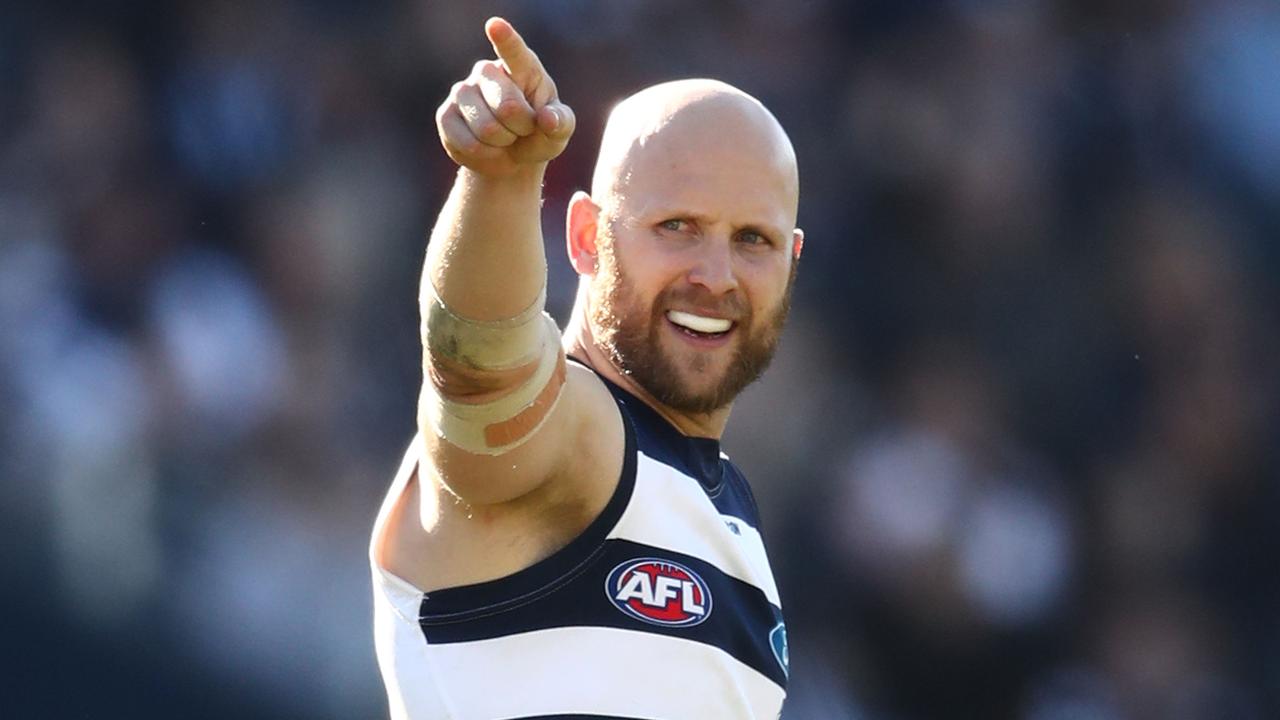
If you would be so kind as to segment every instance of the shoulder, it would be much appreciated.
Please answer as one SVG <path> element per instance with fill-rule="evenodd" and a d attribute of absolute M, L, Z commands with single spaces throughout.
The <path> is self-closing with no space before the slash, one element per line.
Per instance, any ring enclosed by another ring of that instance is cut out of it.
<path fill-rule="evenodd" d="M 622 464 L 625 444 L 625 428 L 622 409 L 606 384 L 590 367 L 570 358 L 567 368 L 564 402 L 573 409 L 571 450 L 565 455 L 566 465 L 558 474 L 557 481 L 575 486 L 605 482 L 611 487 Z"/>
<path fill-rule="evenodd" d="M 569 356 L 566 362 L 566 397 L 578 410 L 584 421 L 590 419 L 600 420 L 612 416 L 619 416 L 618 404 L 605 382 L 596 372 L 587 365 Z"/>

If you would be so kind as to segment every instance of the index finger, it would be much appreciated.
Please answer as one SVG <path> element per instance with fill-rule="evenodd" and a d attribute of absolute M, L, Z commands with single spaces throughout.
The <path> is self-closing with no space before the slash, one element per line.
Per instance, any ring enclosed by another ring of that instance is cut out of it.
<path fill-rule="evenodd" d="M 506 66 L 513 79 L 522 86 L 528 81 L 545 72 L 538 58 L 511 24 L 503 18 L 493 17 L 485 23 L 485 32 L 497 56 Z"/>

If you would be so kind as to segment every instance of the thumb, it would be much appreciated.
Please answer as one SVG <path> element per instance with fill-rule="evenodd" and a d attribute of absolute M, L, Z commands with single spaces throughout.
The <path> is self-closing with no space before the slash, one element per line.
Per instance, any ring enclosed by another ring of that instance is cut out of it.
<path fill-rule="evenodd" d="M 571 108 L 558 100 L 554 100 L 539 110 L 537 114 L 537 125 L 539 130 L 550 139 L 563 141 L 568 139 L 573 133 L 576 127 L 576 116 Z"/>

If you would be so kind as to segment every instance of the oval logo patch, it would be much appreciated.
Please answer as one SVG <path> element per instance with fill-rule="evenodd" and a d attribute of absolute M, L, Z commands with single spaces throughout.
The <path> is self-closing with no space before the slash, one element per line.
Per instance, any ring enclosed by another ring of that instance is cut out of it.
<path fill-rule="evenodd" d="M 606 581 L 606 595 L 617 608 L 629 616 L 653 624 L 667 626 L 693 626 L 705 621 L 712 611 L 712 600 L 708 585 L 691 569 L 681 564 L 658 558 L 631 559 L 618 565 L 610 573 Z"/>

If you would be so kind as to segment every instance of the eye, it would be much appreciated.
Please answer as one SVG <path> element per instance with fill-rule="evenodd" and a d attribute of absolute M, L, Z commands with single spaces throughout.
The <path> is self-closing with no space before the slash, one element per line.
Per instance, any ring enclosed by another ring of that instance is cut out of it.
<path fill-rule="evenodd" d="M 744 230 L 738 234 L 738 240 L 749 245 L 758 246 L 766 246 L 771 244 L 770 240 L 765 236 L 758 232 L 750 230 Z"/>
<path fill-rule="evenodd" d="M 663 221 L 658 226 L 666 230 L 679 232 L 684 229 L 686 225 L 686 221 L 676 218 Z"/>

